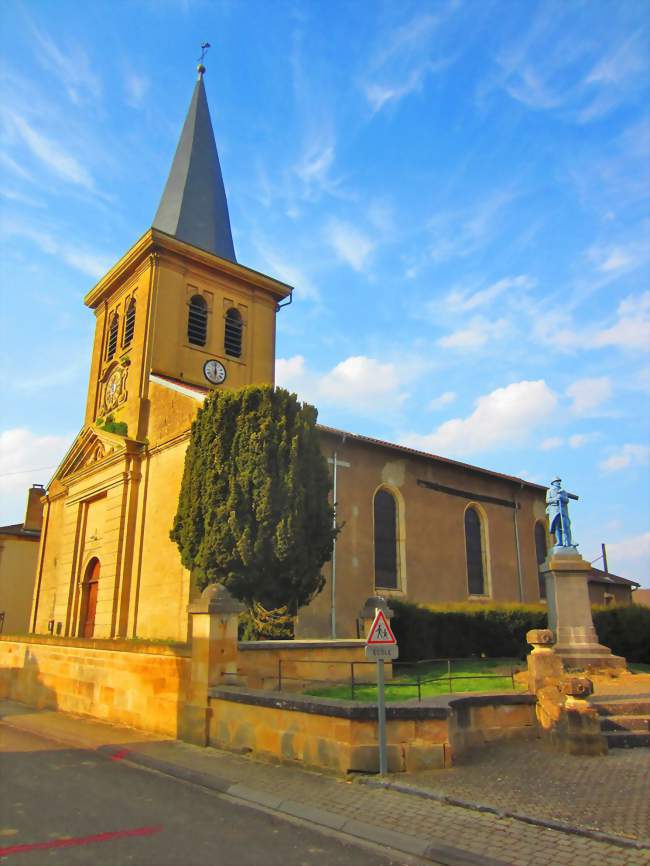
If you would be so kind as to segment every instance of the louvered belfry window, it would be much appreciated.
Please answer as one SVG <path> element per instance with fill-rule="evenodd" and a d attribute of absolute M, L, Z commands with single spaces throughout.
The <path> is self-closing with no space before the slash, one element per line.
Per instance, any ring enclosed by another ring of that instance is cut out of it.
<path fill-rule="evenodd" d="M 482 530 L 480 517 L 474 508 L 468 507 L 465 513 L 465 530 L 467 565 L 469 595 L 485 595 L 485 584 Z"/>
<path fill-rule="evenodd" d="M 397 525 L 397 504 L 393 495 L 385 489 L 379 489 L 375 495 L 374 500 L 374 549 L 375 571 L 375 586 L 382 588 L 398 589 Z"/>
<path fill-rule="evenodd" d="M 541 522 L 537 522 L 535 526 L 535 540 L 536 556 L 538 567 L 539 592 L 541 600 L 546 598 L 546 584 L 545 577 L 541 571 L 541 566 L 545 561 L 547 553 L 547 544 L 545 527 Z"/>
<path fill-rule="evenodd" d="M 191 298 L 189 305 L 188 322 L 188 342 L 194 345 L 205 346 L 207 337 L 207 322 L 208 314 L 206 301 L 200 295 L 196 295 Z"/>
<path fill-rule="evenodd" d="M 240 313 L 235 308 L 230 308 L 226 314 L 225 321 L 224 342 L 225 352 L 228 356 L 239 358 L 242 353 L 242 342 L 243 322 Z"/>
<path fill-rule="evenodd" d="M 136 309 L 136 304 L 134 299 L 131 299 L 127 307 L 125 319 L 123 339 L 123 346 L 126 347 L 132 342 L 134 334 Z"/>
<path fill-rule="evenodd" d="M 109 362 L 113 358 L 116 352 L 118 339 L 118 331 L 119 321 L 117 311 L 112 317 L 110 322 L 106 358 Z"/>

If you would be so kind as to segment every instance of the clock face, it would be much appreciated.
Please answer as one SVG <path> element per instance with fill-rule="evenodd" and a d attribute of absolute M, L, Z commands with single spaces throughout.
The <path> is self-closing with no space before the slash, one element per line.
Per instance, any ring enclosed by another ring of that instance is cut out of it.
<path fill-rule="evenodd" d="M 108 380 L 106 387 L 105 402 L 108 409 L 113 408 L 116 404 L 120 395 L 122 382 L 122 375 L 119 369 L 113 372 Z"/>
<path fill-rule="evenodd" d="M 224 382 L 226 378 L 226 369 L 218 360 L 209 360 L 205 362 L 203 369 L 206 379 L 211 383 L 216 385 Z"/>

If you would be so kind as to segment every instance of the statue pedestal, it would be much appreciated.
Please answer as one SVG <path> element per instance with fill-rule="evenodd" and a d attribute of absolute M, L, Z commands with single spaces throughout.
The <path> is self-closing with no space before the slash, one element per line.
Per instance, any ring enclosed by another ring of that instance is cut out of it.
<path fill-rule="evenodd" d="M 541 570 L 545 577 L 548 607 L 548 623 L 555 636 L 556 642 L 554 650 L 568 669 L 603 668 L 626 669 L 626 662 L 624 658 L 613 655 L 609 648 L 600 644 L 593 624 L 587 579 L 591 566 L 580 555 L 575 547 L 554 547 L 549 551 L 549 555 Z"/>

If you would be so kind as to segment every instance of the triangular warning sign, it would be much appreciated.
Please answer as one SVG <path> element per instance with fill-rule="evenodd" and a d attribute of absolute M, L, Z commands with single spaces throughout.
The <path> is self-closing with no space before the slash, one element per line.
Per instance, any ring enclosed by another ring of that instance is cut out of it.
<path fill-rule="evenodd" d="M 372 625 L 366 641 L 366 645 L 396 645 L 397 641 L 391 629 L 388 621 L 383 611 L 378 610 Z"/>

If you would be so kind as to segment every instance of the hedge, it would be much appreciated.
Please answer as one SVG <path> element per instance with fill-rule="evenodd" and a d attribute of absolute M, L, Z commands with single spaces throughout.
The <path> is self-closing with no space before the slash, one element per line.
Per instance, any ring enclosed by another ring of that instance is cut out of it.
<path fill-rule="evenodd" d="M 487 657 L 524 657 L 530 650 L 524 637 L 530 629 L 547 627 L 547 611 L 544 605 L 490 605 L 450 604 L 441 606 L 421 605 L 391 599 L 390 603 L 395 615 L 391 623 L 397 637 L 401 662 L 435 658 L 459 658 L 483 655 Z M 594 622 L 600 641 L 611 649 L 613 653 L 624 656 L 630 662 L 650 663 L 650 608 L 632 605 L 594 609 Z"/>

